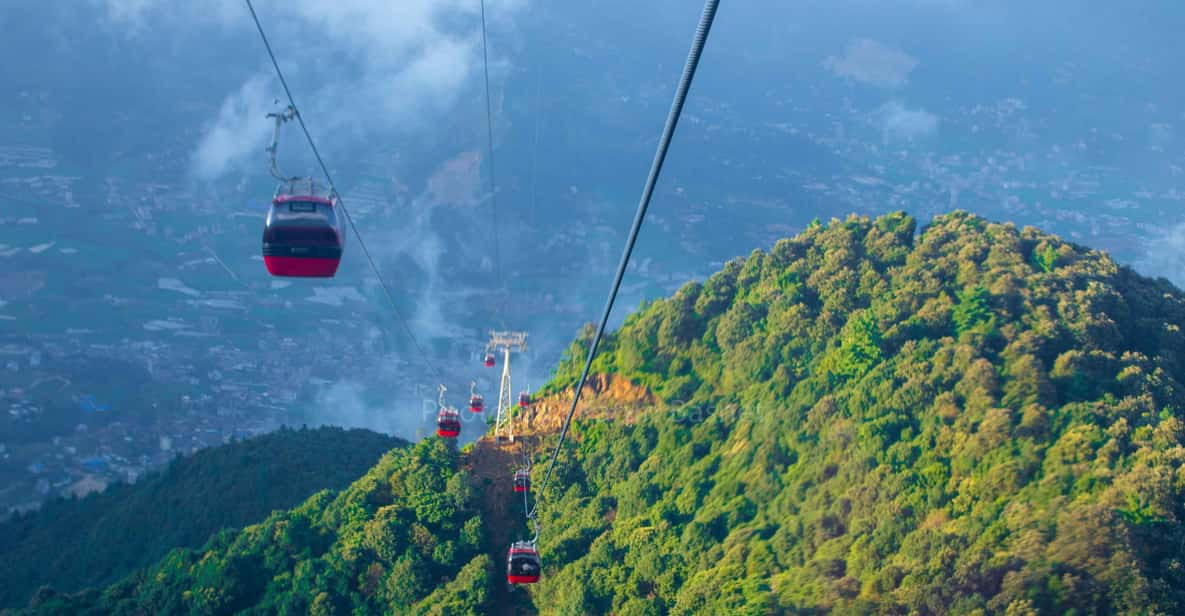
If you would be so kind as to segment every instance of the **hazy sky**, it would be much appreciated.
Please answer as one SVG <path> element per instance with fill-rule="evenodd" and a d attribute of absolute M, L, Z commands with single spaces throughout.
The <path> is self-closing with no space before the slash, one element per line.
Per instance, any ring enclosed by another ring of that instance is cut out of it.
<path fill-rule="evenodd" d="M 740 63 L 762 77 L 799 81 L 805 86 L 828 75 L 864 87 L 857 94 L 886 99 L 885 126 L 894 131 L 925 132 L 935 119 L 925 107 L 945 97 L 1004 96 L 1021 81 L 1064 74 L 1075 83 L 1064 95 L 1120 95 L 1169 108 L 1181 108 L 1185 87 L 1169 77 L 1185 46 L 1176 34 L 1185 22 L 1185 5 L 1166 1 L 1105 6 L 1081 1 L 1026 2 L 958 0 L 841 1 L 835 2 L 722 2 L 699 87 L 711 91 L 724 87 L 737 99 L 759 95 L 765 84 L 728 71 Z M 259 0 L 256 4 L 307 113 L 323 130 L 428 127 L 434 114 L 453 109 L 466 86 L 479 77 L 479 39 L 474 28 L 478 5 L 472 0 L 417 0 L 393 3 L 380 0 L 292 1 Z M 236 76 L 233 88 L 194 94 L 223 101 L 219 112 L 209 123 L 194 164 L 205 173 L 218 174 L 266 139 L 267 125 L 260 112 L 270 109 L 277 88 L 242 1 L 224 0 L 180 4 L 161 0 L 88 0 L 105 18 L 109 33 L 133 42 L 171 41 L 172 49 L 159 50 L 183 74 L 212 70 Z M 528 46 L 564 37 L 612 51 L 605 73 L 632 63 L 644 74 L 651 64 L 666 62 L 668 76 L 684 54 L 702 4 L 697 1 L 593 2 L 562 8 L 529 5 L 527 0 L 490 0 L 496 80 L 510 71 L 527 69 L 544 54 Z M 196 66 L 185 52 L 209 43 L 220 46 L 236 61 L 226 66 Z M 570 75 L 558 79 L 597 79 L 597 75 Z M 575 32 L 542 32 L 541 25 Z M 1099 122 L 1122 120 L 1099 114 Z"/>
<path fill-rule="evenodd" d="M 1177 2 L 1104 3 L 1069 0 L 1043 2 L 956 0 L 809 0 L 799 1 L 723 2 L 687 114 L 704 112 L 696 104 L 732 107 L 725 129 L 760 131 L 791 118 L 788 110 L 763 104 L 771 97 L 790 97 L 796 105 L 835 105 L 837 118 L 819 117 L 819 130 L 862 134 L 883 144 L 971 156 L 1004 146 L 1037 159 L 1056 147 L 1058 164 L 1107 167 L 1112 188 L 1123 182 L 1159 195 L 1181 179 L 1180 124 L 1185 116 L 1185 83 L 1175 77 L 1184 52 L 1185 5 Z M 29 65 L 0 68 L 9 83 L 46 87 L 63 115 L 89 118 L 81 132 L 102 130 L 98 109 L 116 105 L 158 130 L 162 144 L 186 149 L 188 175 L 216 186 L 235 186 L 262 174 L 261 155 L 270 127 L 264 116 L 281 93 L 243 2 L 236 0 L 177 3 L 164 0 L 95 0 L 69 6 L 14 0 L 0 15 L 15 35 L 0 44 L 7 57 L 27 57 Z M 412 186 L 410 197 L 428 203 L 445 193 L 454 204 L 481 200 L 482 113 L 478 5 L 474 0 L 293 0 L 260 0 L 256 3 L 311 128 L 331 163 L 342 167 L 360 156 L 386 158 Z M 548 5 L 527 0 L 490 0 L 492 75 L 499 147 L 529 140 L 535 71 L 546 70 L 542 95 L 551 105 L 546 143 L 553 160 L 620 182 L 607 197 L 630 210 L 650 155 L 645 149 L 614 161 L 586 161 L 576 131 L 593 131 L 624 144 L 653 142 L 702 5 L 698 0 L 608 0 Z M 1155 226 L 1172 232 L 1149 235 L 1146 258 L 1130 257 L 1156 273 L 1174 274 L 1185 230 L 1185 213 L 1167 201 L 1156 205 Z M 972 135 L 957 128 L 971 109 L 998 109 L 1003 101 L 1018 101 L 1022 110 L 1001 133 Z M 311 164 L 295 133 L 286 132 L 280 163 L 293 170 Z M 676 143 L 668 175 L 677 176 L 688 157 Z M 505 150 L 506 169 L 522 170 L 523 151 Z M 725 157 L 742 144 L 715 142 Z M 754 172 L 742 177 L 719 176 L 723 182 L 748 183 Z M 681 137 L 702 129 L 686 122 Z M 859 113 L 839 119 L 844 106 Z M 1097 135 L 1114 135 L 1102 146 Z M 771 170 L 786 164 L 769 159 Z"/>
<path fill-rule="evenodd" d="M 753 207 L 747 225 L 799 229 L 816 216 L 802 186 L 871 178 L 897 185 L 939 184 L 910 205 L 925 212 L 956 205 L 1123 251 L 1121 260 L 1185 286 L 1185 199 L 1181 128 L 1185 118 L 1185 81 L 1178 78 L 1185 51 L 1185 4 L 1170 2 L 907 0 L 723 1 L 638 252 L 637 262 L 671 256 L 671 275 L 703 274 L 722 258 L 749 253 L 755 241 L 738 233 L 728 206 L 736 195 L 779 207 Z M 416 330 L 431 338 L 481 324 L 449 317 L 449 308 L 469 305 L 492 276 L 479 15 L 477 0 L 257 0 L 256 5 L 305 117 L 383 268 L 404 285 Z M 272 189 L 263 153 L 280 89 L 243 1 L 87 0 L 78 3 L 9 0 L 0 11 L 1 29 L 0 145 L 49 147 L 64 162 L 54 173 L 88 179 L 77 186 L 100 186 L 107 176 L 185 187 L 207 206 L 255 217 Z M 698 0 L 598 0 L 546 3 L 528 0 L 489 0 L 491 70 L 505 258 L 529 265 L 550 241 L 578 243 L 581 271 L 550 280 L 518 279 L 514 284 L 589 304 L 587 314 L 566 314 L 561 327 L 532 322 L 534 336 L 570 340 L 572 321 L 595 319 L 637 198 L 702 6 Z M 516 234 L 536 222 L 525 206 L 537 180 L 540 208 L 581 234 L 564 239 Z M 314 164 L 298 132 L 289 129 L 281 142 L 280 165 L 289 173 L 312 173 Z M 374 416 L 359 384 L 342 381 L 325 390 L 326 406 L 347 406 Z M 231 266 L 249 264 L 262 278 L 253 234 L 223 238 Z M 681 209 L 710 202 L 718 208 L 682 238 Z M 1032 184 L 1019 205 L 1035 199 L 1057 215 L 1012 206 L 1009 181 Z M 1064 200 L 1086 172 L 1100 178 L 1096 198 Z M 622 315 L 647 293 L 631 275 L 616 314 Z M 338 283 L 373 291 L 355 260 Z M 981 161 L 952 177 L 934 171 L 953 158 Z M 102 208 L 77 209 L 81 227 Z M 541 382 L 548 361 L 528 376 Z"/>

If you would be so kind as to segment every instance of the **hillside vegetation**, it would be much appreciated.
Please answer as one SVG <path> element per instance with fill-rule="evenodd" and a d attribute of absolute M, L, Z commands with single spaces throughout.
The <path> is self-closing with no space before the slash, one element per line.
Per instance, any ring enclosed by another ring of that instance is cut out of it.
<path fill-rule="evenodd" d="M 222 530 L 200 550 L 176 549 L 147 570 L 141 570 L 104 589 L 62 596 L 40 590 L 27 611 L 40 614 L 419 614 L 479 613 L 487 602 L 493 566 L 488 555 L 479 552 L 484 543 L 482 520 L 473 509 L 467 476 L 459 470 L 459 455 L 453 444 L 430 438 L 414 446 L 390 451 L 366 474 L 337 496 L 325 489 L 291 510 L 274 512 L 262 522 L 237 530 Z"/>
<path fill-rule="evenodd" d="M 174 547 L 198 548 L 221 528 L 237 528 L 261 520 L 274 510 L 292 507 L 322 489 L 342 489 L 367 471 L 387 451 L 407 443 L 369 430 L 318 429 L 283 429 L 266 435 L 200 451 L 191 456 L 177 458 L 160 472 L 149 474 L 134 484 L 114 484 L 102 493 L 79 499 L 50 501 L 39 511 L 21 515 L 0 524 L 0 606 L 23 606 L 42 584 L 63 591 L 108 584 L 138 568 L 152 564 Z"/>
<path fill-rule="evenodd" d="M 1185 392 L 1185 296 L 1166 282 L 1143 279 L 1105 256 L 1030 229 L 992 223 L 962 212 L 940 217 L 918 234 L 914 220 L 902 214 L 834 221 L 727 264 L 722 271 L 628 317 L 596 362 L 597 388 L 657 404 L 623 422 L 602 399 L 595 418 L 577 422 L 540 509 L 544 579 L 528 592 L 535 609 L 545 614 L 1007 614 L 1185 613 Z M 521 515 L 508 505 L 489 517 L 477 513 L 472 485 L 508 490 L 487 467 L 488 484 L 468 477 L 452 444 L 431 438 L 409 449 L 394 451 L 338 497 L 324 493 L 252 527 L 220 534 L 201 551 L 181 550 L 108 588 L 68 597 L 39 593 L 29 614 L 102 613 L 479 614 L 530 606 L 499 591 L 503 563 L 489 558 L 506 550 L 486 539 L 521 532 Z M 523 418 L 534 427 L 537 487 L 558 421 L 538 415 L 565 411 L 552 395 Z M 543 393 L 556 394 L 574 383 L 591 333 L 585 329 Z M 497 451 L 481 450 L 469 460 L 493 460 Z"/>
<path fill-rule="evenodd" d="M 543 613 L 687 614 L 692 613 L 1075 613 L 1185 613 L 1185 458 L 1183 412 L 1185 297 L 1165 281 L 1148 281 L 1107 257 L 1039 232 L 956 213 L 938 218 L 915 237 L 915 221 L 904 215 L 834 221 L 727 264 L 722 271 L 634 314 L 605 342 L 595 370 L 646 385 L 663 399 L 668 412 L 645 414 L 635 425 L 606 421 L 581 422 L 560 464 L 558 486 L 541 508 L 546 578 L 534 598 Z M 588 329 L 558 371 L 550 392 L 572 385 L 587 351 Z"/>

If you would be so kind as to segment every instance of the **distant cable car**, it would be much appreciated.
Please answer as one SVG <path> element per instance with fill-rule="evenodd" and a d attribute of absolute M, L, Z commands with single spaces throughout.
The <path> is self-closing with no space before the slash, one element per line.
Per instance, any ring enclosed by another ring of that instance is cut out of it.
<path fill-rule="evenodd" d="M 484 406 L 484 402 L 483 397 L 479 394 L 473 394 L 470 399 L 469 410 L 474 413 L 482 413 Z"/>
<path fill-rule="evenodd" d="M 442 407 L 438 414 L 437 423 L 437 435 L 446 438 L 454 438 L 458 437 L 461 431 L 461 423 L 459 414 L 457 410 L 452 408 Z"/>
<path fill-rule="evenodd" d="M 514 492 L 519 493 L 529 492 L 530 488 L 530 474 L 528 470 L 524 469 L 518 469 L 514 475 Z"/>
<path fill-rule="evenodd" d="M 495 356 L 491 353 L 487 353 L 484 358 L 484 363 L 485 367 L 490 368 L 495 366 Z"/>
<path fill-rule="evenodd" d="M 529 393 L 525 392 L 520 392 L 519 399 L 519 406 L 523 408 L 529 407 L 531 400 Z"/>
<path fill-rule="evenodd" d="M 262 235 L 262 255 L 267 269 L 273 276 L 326 278 L 335 276 L 342 254 L 345 235 L 341 219 L 338 214 L 339 205 L 336 193 L 319 187 L 313 178 L 289 177 L 280 172 L 276 158 L 281 124 L 298 117 L 296 109 L 290 106 L 280 113 L 268 113 L 267 117 L 275 119 L 273 137 L 268 149 L 271 173 L 280 183 L 273 197 Z"/>
<path fill-rule="evenodd" d="M 533 542 L 520 541 L 513 543 L 508 553 L 507 578 L 509 584 L 530 584 L 538 582 L 541 574 L 541 560 Z"/>
<path fill-rule="evenodd" d="M 280 277 L 333 277 L 338 269 L 343 250 L 345 234 L 337 210 L 337 197 L 332 194 L 321 194 L 313 181 L 309 179 L 305 186 L 298 186 L 296 181 L 283 184 L 278 188 L 265 222 L 262 240 L 262 254 L 269 274 Z"/>

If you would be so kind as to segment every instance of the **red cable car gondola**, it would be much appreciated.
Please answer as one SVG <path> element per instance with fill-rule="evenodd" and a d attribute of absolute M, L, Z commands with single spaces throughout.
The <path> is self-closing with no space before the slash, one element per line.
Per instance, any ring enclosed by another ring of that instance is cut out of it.
<path fill-rule="evenodd" d="M 484 363 L 485 367 L 490 368 L 495 366 L 495 356 L 491 353 L 487 353 L 484 358 Z"/>
<path fill-rule="evenodd" d="M 483 397 L 479 394 L 475 394 L 471 396 L 469 408 L 471 412 L 475 413 L 479 413 L 483 411 L 484 406 L 484 402 Z"/>
<path fill-rule="evenodd" d="M 267 269 L 272 276 L 333 278 L 338 268 L 344 244 L 345 233 L 338 212 L 338 197 L 332 190 L 322 190 L 312 178 L 286 177 L 279 170 L 276 159 L 280 129 L 283 123 L 297 117 L 296 109 L 290 106 L 281 113 L 269 113 L 267 117 L 276 118 L 272 142 L 267 149 L 271 166 L 271 173 L 280 183 L 273 197 L 262 236 L 262 255 Z"/>
<path fill-rule="evenodd" d="M 295 180 L 278 188 L 265 222 L 262 240 L 262 254 L 269 273 L 281 277 L 334 277 L 339 265 L 345 237 L 337 211 L 337 197 L 331 194 L 318 195 L 314 182 L 308 180 L 309 190 L 298 190 Z"/>
<path fill-rule="evenodd" d="M 519 399 L 519 406 L 523 408 L 529 407 L 531 401 L 530 396 L 527 392 L 520 392 Z"/>
<path fill-rule="evenodd" d="M 508 553 L 507 578 L 509 584 L 530 584 L 538 582 L 541 574 L 541 559 L 533 543 L 521 541 L 513 543 Z"/>
<path fill-rule="evenodd" d="M 437 435 L 446 438 L 454 438 L 458 437 L 461 431 L 461 423 L 459 414 L 457 410 L 452 408 L 442 407 L 438 414 L 437 423 Z"/>
<path fill-rule="evenodd" d="M 518 469 L 514 475 L 514 493 L 521 493 L 528 492 L 530 488 L 530 475 L 528 470 L 524 469 Z"/>

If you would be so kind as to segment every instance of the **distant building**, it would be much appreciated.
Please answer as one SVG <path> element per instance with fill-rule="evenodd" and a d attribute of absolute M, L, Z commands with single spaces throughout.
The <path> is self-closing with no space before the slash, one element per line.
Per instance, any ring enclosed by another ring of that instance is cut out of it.
<path fill-rule="evenodd" d="M 106 489 L 107 483 L 104 479 L 91 475 L 87 475 L 82 479 L 72 484 L 64 490 L 64 494 L 81 498 L 91 493 L 100 492 Z"/>
<path fill-rule="evenodd" d="M 91 395 L 83 395 L 79 397 L 80 410 L 85 413 L 106 412 L 110 409 L 107 405 L 99 404 L 95 396 Z"/>
<path fill-rule="evenodd" d="M 81 463 L 84 469 L 92 473 L 98 473 L 107 470 L 108 466 L 107 460 L 102 457 L 91 457 L 82 460 Z"/>

